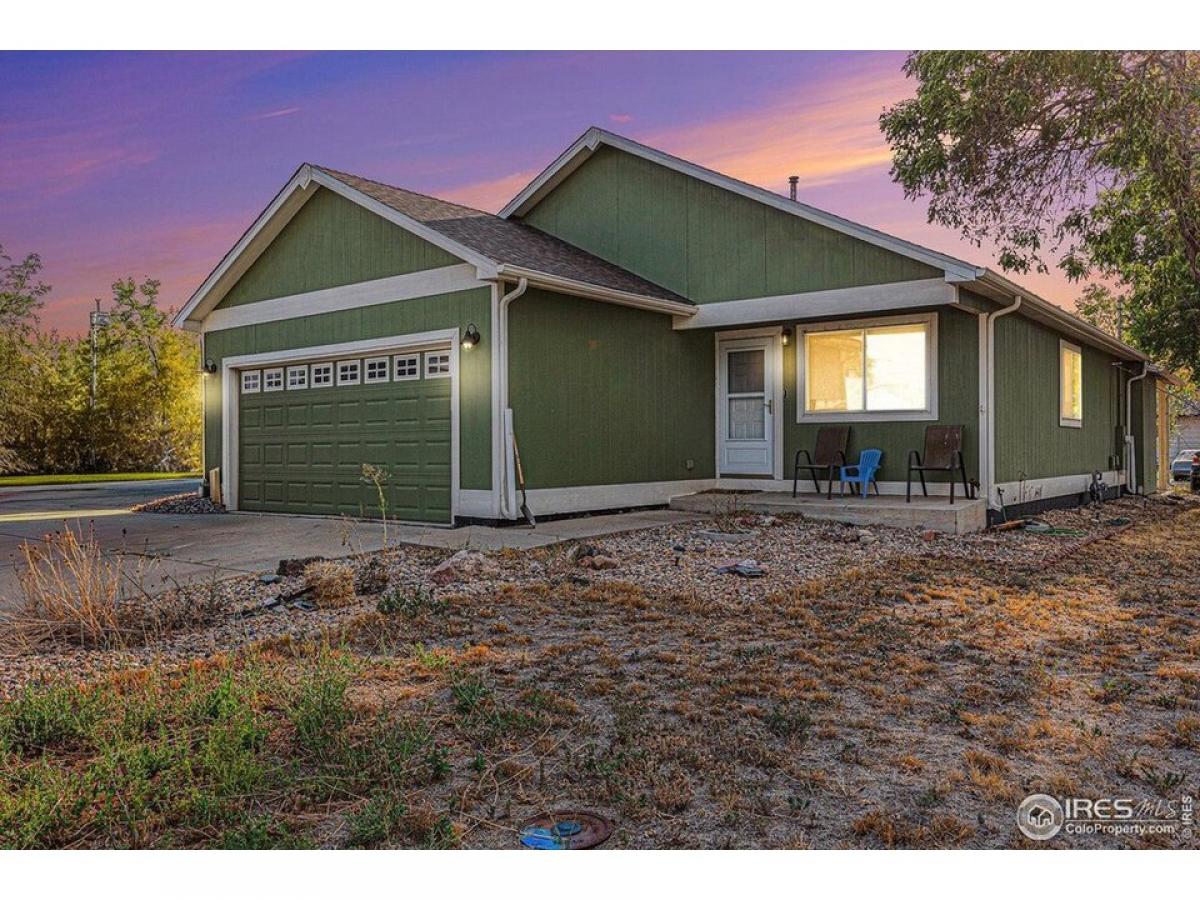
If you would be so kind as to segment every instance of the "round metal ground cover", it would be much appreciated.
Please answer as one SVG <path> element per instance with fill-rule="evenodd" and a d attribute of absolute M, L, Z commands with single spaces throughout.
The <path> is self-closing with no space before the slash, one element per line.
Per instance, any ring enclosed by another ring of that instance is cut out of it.
<path fill-rule="evenodd" d="M 520 840 L 523 845 L 536 849 L 557 849 L 582 850 L 598 846 L 610 837 L 613 829 L 612 823 L 597 814 L 580 810 L 562 810 L 532 818 L 523 823 L 520 830 Z"/>

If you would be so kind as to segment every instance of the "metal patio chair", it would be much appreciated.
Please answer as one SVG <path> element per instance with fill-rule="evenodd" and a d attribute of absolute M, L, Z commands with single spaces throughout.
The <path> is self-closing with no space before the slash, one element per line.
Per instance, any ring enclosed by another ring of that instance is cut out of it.
<path fill-rule="evenodd" d="M 911 502 L 912 473 L 917 472 L 920 478 L 923 495 L 928 496 L 925 471 L 950 472 L 950 504 L 955 503 L 955 485 L 954 472 L 956 468 L 961 472 L 965 498 L 970 499 L 970 492 L 962 449 L 963 439 L 963 426 L 929 426 L 925 429 L 923 453 L 913 449 L 909 451 L 906 485 L 906 502 Z"/>
<path fill-rule="evenodd" d="M 849 426 L 825 426 L 818 429 L 815 451 L 810 455 L 807 449 L 802 448 L 796 452 L 794 464 L 792 497 L 797 497 L 799 475 L 802 469 L 808 471 L 813 481 L 817 494 L 820 490 L 817 472 L 823 472 L 828 478 L 827 500 L 832 497 L 832 484 L 838 469 L 846 464 L 845 452 L 847 447 L 850 430 Z M 801 462 L 802 455 L 807 462 Z"/>

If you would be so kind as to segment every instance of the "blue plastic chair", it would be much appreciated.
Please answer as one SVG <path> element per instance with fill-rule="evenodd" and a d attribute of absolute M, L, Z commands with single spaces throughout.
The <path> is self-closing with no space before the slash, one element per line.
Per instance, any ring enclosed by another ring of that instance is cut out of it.
<path fill-rule="evenodd" d="M 840 467 L 839 484 L 839 493 L 844 495 L 844 488 L 846 483 L 859 485 L 859 492 L 863 500 L 867 498 L 870 485 L 874 485 L 876 496 L 879 496 L 879 489 L 875 477 L 880 467 L 883 451 L 872 448 L 861 451 L 858 464 Z"/>

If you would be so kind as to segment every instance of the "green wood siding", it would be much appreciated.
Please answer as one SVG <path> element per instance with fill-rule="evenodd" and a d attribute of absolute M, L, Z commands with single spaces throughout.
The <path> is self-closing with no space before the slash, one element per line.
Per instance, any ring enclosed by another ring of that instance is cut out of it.
<path fill-rule="evenodd" d="M 459 259 L 377 215 L 325 188 L 320 187 L 224 297 L 218 307 L 229 307 L 261 300 L 302 293 L 460 263 Z"/>
<path fill-rule="evenodd" d="M 381 514 L 376 486 L 363 482 L 361 465 L 368 463 L 382 467 L 391 476 L 383 486 L 389 519 L 449 523 L 451 515 L 451 379 L 424 379 L 243 394 L 239 397 L 239 508 L 249 511 L 377 517 Z"/>
<path fill-rule="evenodd" d="M 711 478 L 714 470 L 714 347 L 711 332 L 673 331 L 668 316 L 531 289 L 510 307 L 509 399 L 528 488 L 537 488 Z"/>
<path fill-rule="evenodd" d="M 1151 375 L 1133 384 L 1131 409 L 1132 413 L 1132 430 L 1134 435 L 1137 471 L 1137 486 L 1144 493 L 1151 494 L 1157 492 L 1157 474 L 1158 470 L 1157 447 L 1157 399 L 1158 381 L 1155 376 Z"/>
<path fill-rule="evenodd" d="M 1059 425 L 1059 333 L 1018 313 L 998 319 L 995 328 L 996 481 L 1009 482 L 1116 469 L 1120 451 L 1121 404 L 1122 379 L 1115 365 L 1116 357 L 1080 342 L 1068 340 L 1083 349 L 1083 424 L 1081 429 Z"/>
<path fill-rule="evenodd" d="M 526 222 L 700 303 L 875 284 L 942 276 L 941 271 L 613 148 L 602 147 L 527 215 Z"/>
<path fill-rule="evenodd" d="M 493 342 L 490 315 L 490 290 L 476 289 L 211 332 L 205 335 L 205 355 L 220 365 L 224 357 L 269 352 L 451 328 L 463 329 L 473 321 L 481 332 L 481 344 L 469 351 L 460 351 L 460 486 L 464 489 L 487 490 L 491 488 L 491 396 L 490 355 Z M 211 468 L 221 465 L 221 374 L 205 375 L 205 465 Z"/>
<path fill-rule="evenodd" d="M 929 424 L 962 425 L 964 429 L 964 457 L 969 478 L 978 478 L 978 389 L 978 321 L 975 315 L 956 310 L 938 311 L 938 422 L 846 422 L 851 428 L 848 457 L 853 462 L 863 448 L 877 448 L 884 451 L 879 481 L 902 481 L 906 478 L 908 451 L 923 448 L 924 430 Z M 795 346 L 788 346 L 784 353 L 784 382 L 786 390 L 784 401 L 784 476 L 790 479 L 796 451 L 803 448 L 812 453 L 815 448 L 817 432 L 821 424 L 797 423 L 797 355 Z M 926 477 L 930 482 L 947 480 L 945 476 L 927 473 Z"/>

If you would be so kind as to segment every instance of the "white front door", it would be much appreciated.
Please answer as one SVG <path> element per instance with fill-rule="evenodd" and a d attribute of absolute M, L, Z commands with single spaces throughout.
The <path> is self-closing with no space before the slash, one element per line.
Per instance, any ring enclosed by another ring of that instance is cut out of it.
<path fill-rule="evenodd" d="M 772 477 L 775 469 L 775 426 L 776 384 L 774 337 L 758 337 L 721 341 L 718 345 L 719 370 L 718 426 L 720 474 L 753 475 Z"/>

